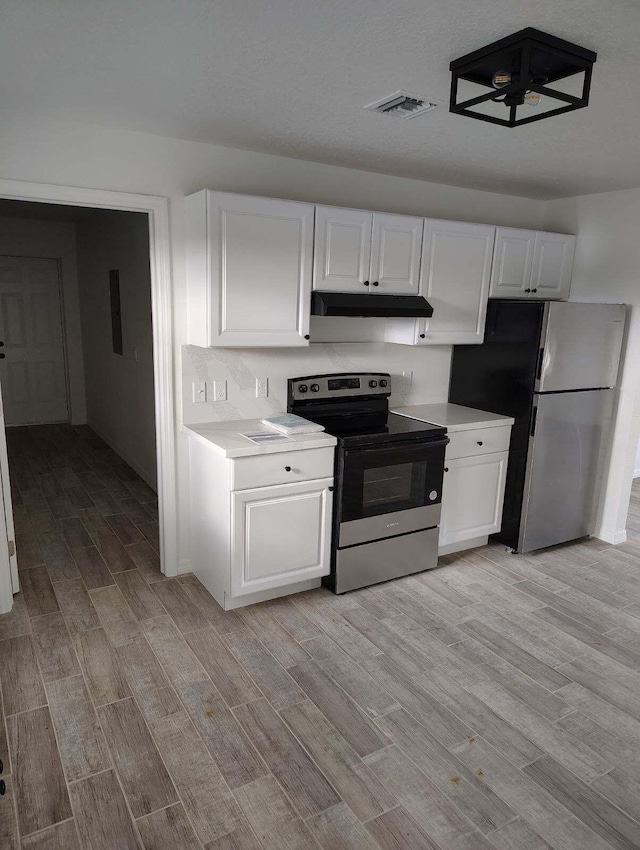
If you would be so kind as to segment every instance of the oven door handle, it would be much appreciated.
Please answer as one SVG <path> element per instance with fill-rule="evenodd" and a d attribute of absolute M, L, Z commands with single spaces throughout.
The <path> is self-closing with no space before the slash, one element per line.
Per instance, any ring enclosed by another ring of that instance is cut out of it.
<path fill-rule="evenodd" d="M 348 456 L 352 454 L 362 455 L 375 453 L 381 455 L 392 454 L 396 454 L 400 452 L 414 452 L 418 449 L 422 450 L 446 447 L 450 441 L 448 437 L 444 437 L 427 441 L 408 443 L 397 443 L 383 448 L 374 446 L 359 448 L 348 448 L 345 453 Z"/>

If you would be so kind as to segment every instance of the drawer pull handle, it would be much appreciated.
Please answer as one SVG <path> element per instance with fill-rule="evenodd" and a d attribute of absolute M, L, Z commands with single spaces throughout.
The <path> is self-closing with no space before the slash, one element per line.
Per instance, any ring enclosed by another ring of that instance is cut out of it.
<path fill-rule="evenodd" d="M 4 780 L 0 780 L 0 796 L 4 796 L 6 791 L 6 785 Z"/>
<path fill-rule="evenodd" d="M 483 444 L 483 441 L 477 441 L 477 445 L 480 446 L 484 445 Z"/>
<path fill-rule="evenodd" d="M 334 487 L 333 486 L 329 486 L 328 488 L 329 492 L 333 492 L 334 491 Z"/>
<path fill-rule="evenodd" d="M 285 470 L 286 472 L 290 472 L 292 471 L 292 467 L 290 466 L 285 466 Z"/>
<path fill-rule="evenodd" d="M 444 472 L 448 472 L 449 470 L 449 468 L 448 467 L 444 467 Z"/>

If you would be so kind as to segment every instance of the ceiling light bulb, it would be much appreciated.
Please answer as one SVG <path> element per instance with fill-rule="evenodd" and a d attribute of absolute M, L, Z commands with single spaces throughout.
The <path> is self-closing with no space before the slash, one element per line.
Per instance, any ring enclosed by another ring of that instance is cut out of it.
<path fill-rule="evenodd" d="M 501 88 L 511 83 L 511 73 L 504 71 L 498 71 L 494 73 L 492 80 L 492 85 L 496 88 Z"/>
<path fill-rule="evenodd" d="M 524 95 L 524 101 L 527 105 L 532 106 L 537 106 L 540 102 L 541 96 L 538 92 L 530 91 Z"/>

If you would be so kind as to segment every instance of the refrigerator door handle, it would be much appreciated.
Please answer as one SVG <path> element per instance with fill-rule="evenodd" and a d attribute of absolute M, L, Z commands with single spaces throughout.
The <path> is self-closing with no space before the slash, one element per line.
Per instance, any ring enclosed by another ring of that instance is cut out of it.
<path fill-rule="evenodd" d="M 532 411 L 532 415 L 530 432 L 530 436 L 533 437 L 535 434 L 536 423 L 538 410 L 538 406 L 534 406 Z"/>
<path fill-rule="evenodd" d="M 541 347 L 539 350 L 537 368 L 536 373 L 536 377 L 539 382 L 542 376 L 545 348 Z"/>

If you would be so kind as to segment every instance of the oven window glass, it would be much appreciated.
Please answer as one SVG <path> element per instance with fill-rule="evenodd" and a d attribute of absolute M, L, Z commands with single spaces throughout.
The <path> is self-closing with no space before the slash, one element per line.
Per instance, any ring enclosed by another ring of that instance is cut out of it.
<path fill-rule="evenodd" d="M 364 470 L 363 481 L 363 493 L 362 504 L 365 511 L 375 510 L 382 508 L 388 509 L 388 506 L 411 501 L 412 497 L 412 490 L 415 486 L 415 465 L 411 463 L 393 465 Z"/>
<path fill-rule="evenodd" d="M 341 485 L 342 495 L 341 521 L 348 521 L 420 507 L 440 501 L 444 460 L 444 444 L 437 447 L 413 447 L 409 449 L 346 451 Z M 438 496 L 432 501 L 429 496 L 435 490 Z"/>

